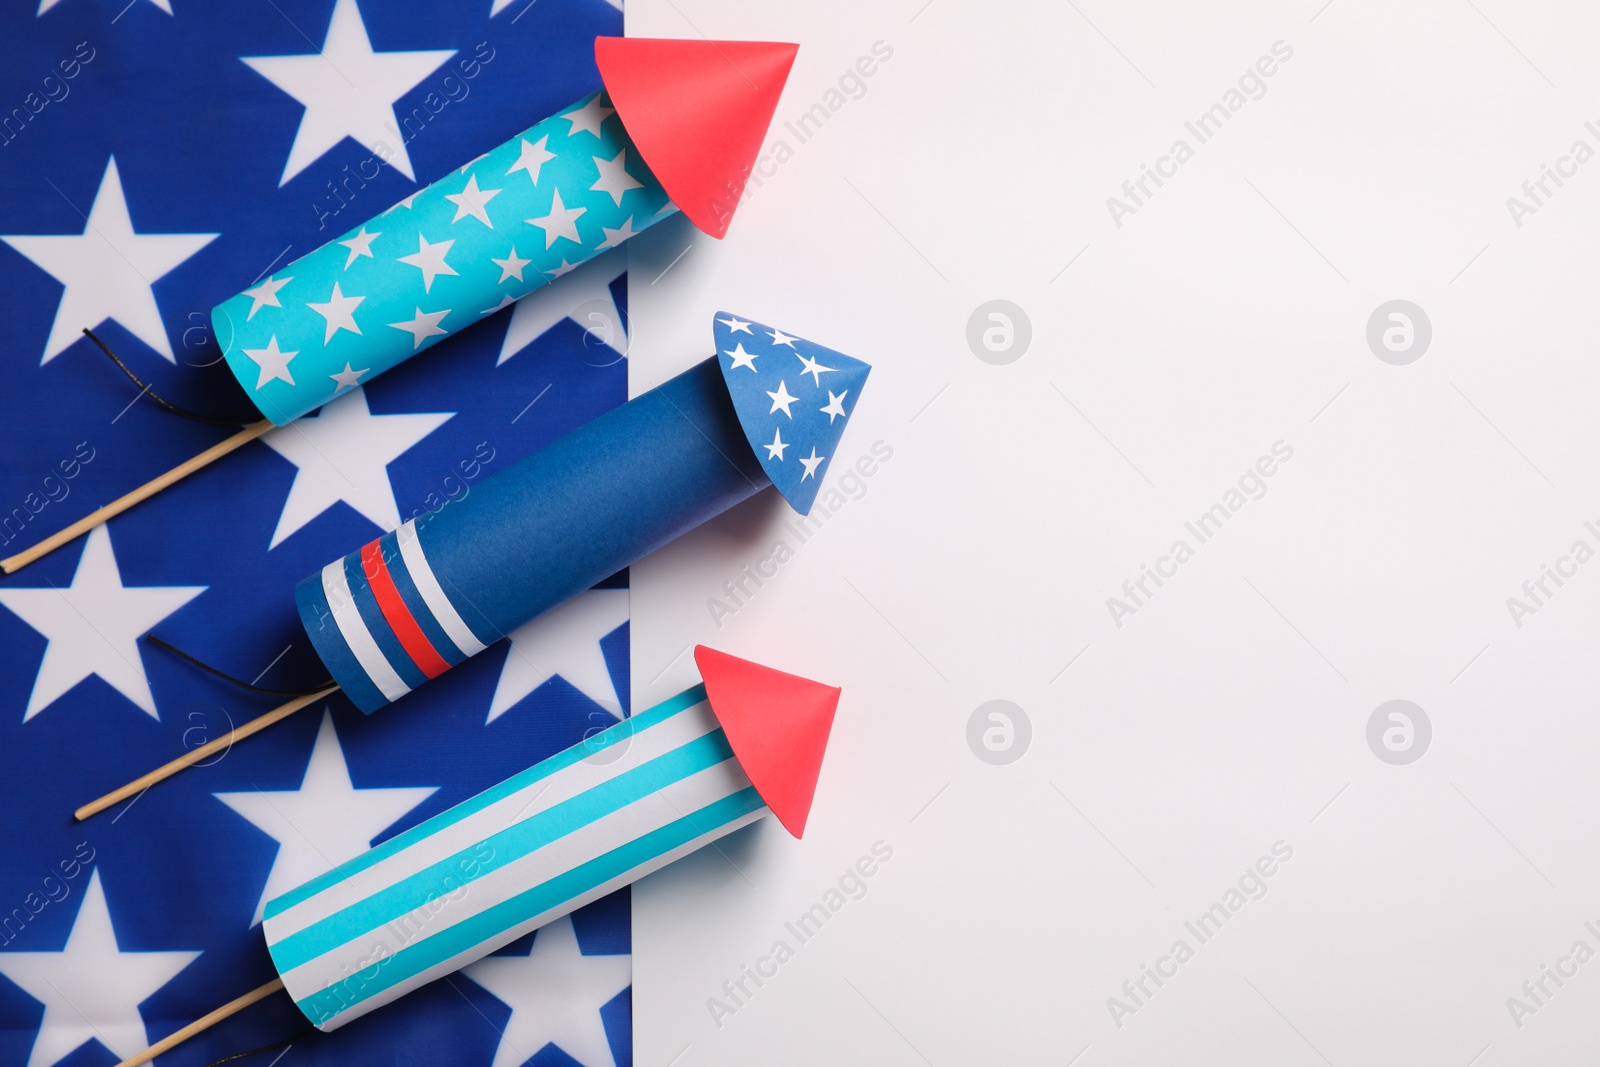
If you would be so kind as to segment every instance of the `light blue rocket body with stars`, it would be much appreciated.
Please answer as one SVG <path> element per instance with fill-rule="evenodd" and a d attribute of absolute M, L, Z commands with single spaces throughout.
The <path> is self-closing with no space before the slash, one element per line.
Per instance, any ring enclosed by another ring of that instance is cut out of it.
<path fill-rule="evenodd" d="M 260 411 L 277 426 L 285 424 L 549 282 L 677 210 L 645 164 L 602 92 L 545 120 L 212 309 L 213 326 L 229 366 Z"/>

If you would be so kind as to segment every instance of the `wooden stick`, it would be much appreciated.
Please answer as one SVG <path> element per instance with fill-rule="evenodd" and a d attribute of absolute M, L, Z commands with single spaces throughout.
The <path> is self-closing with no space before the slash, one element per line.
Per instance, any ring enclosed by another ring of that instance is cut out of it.
<path fill-rule="evenodd" d="M 158 492 L 262 435 L 273 427 L 271 420 L 263 420 L 247 427 L 174 468 L 97 510 L 28 549 L 0 561 L 0 573 L 11 574 L 139 503 Z"/>
<path fill-rule="evenodd" d="M 339 691 L 338 685 L 331 685 L 317 692 L 296 698 L 241 725 L 209 743 L 194 749 L 156 769 L 80 808 L 74 814 L 76 820 L 82 821 L 146 789 L 185 768 L 203 760 L 210 755 L 254 734 L 323 698 Z"/>
<path fill-rule="evenodd" d="M 119 1063 L 116 1067 L 138 1067 L 151 1061 L 178 1045 L 221 1021 L 284 988 L 281 978 L 275 979 L 233 1000 L 173 1033 L 145 1050 Z"/>

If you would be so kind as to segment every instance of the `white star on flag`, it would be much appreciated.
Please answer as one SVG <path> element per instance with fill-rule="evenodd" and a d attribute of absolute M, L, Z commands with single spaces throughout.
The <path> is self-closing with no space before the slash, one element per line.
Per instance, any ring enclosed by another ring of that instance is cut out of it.
<path fill-rule="evenodd" d="M 480 190 L 478 186 L 476 175 L 471 175 L 467 184 L 460 193 L 445 194 L 445 199 L 457 205 L 452 223 L 458 222 L 469 215 L 478 220 L 491 229 L 495 228 L 485 212 L 488 202 L 501 192 L 501 189 Z"/>
<path fill-rule="evenodd" d="M 501 1034 L 492 1067 L 517 1067 L 551 1044 L 585 1067 L 614 1067 L 615 1063 L 599 1009 L 629 987 L 631 980 L 631 956 L 625 955 L 582 954 L 570 915 L 538 929 L 527 956 L 488 956 L 464 968 L 462 973 L 513 1010 Z"/>
<path fill-rule="evenodd" d="M 549 249 L 558 239 L 568 239 L 576 243 L 581 243 L 576 224 L 576 220 L 587 212 L 585 207 L 565 208 L 558 188 L 553 193 L 552 207 L 549 215 L 525 220 L 528 224 L 537 226 L 544 230 L 546 243 L 545 248 Z"/>
<path fill-rule="evenodd" d="M 42 15 L 57 5 L 62 0 L 41 0 L 35 17 Z M 152 4 L 167 14 L 173 15 L 171 0 L 149 0 Z M 508 4 L 510 0 L 503 0 Z M 618 6 L 615 2 L 612 6 Z"/>
<path fill-rule="evenodd" d="M 279 844 L 251 924 L 260 923 L 267 901 L 369 850 L 372 840 L 436 791 L 437 787 L 393 788 L 355 788 L 330 713 L 325 710 L 318 736 L 298 790 L 217 793 L 213 795 Z"/>
<path fill-rule="evenodd" d="M 110 158 L 81 233 L 58 235 L 14 235 L 1 237 L 7 244 L 65 286 L 39 364 L 44 365 L 82 336 L 82 332 L 111 318 L 170 362 L 176 362 L 151 285 L 217 238 L 215 233 L 135 233 L 115 158 Z"/>
<path fill-rule="evenodd" d="M 785 345 L 794 349 L 794 341 L 800 339 L 777 329 L 769 330 L 774 345 Z"/>
<path fill-rule="evenodd" d="M 338 330 L 344 329 L 359 335 L 362 332 L 353 317 L 354 309 L 366 298 L 362 296 L 345 296 L 341 291 L 339 283 L 335 281 L 328 302 L 308 302 L 306 307 L 325 318 L 326 322 L 325 344 L 330 341 Z"/>
<path fill-rule="evenodd" d="M 282 307 L 277 294 L 285 285 L 293 280 L 293 276 L 280 279 L 269 278 L 256 287 L 244 290 L 242 295 L 252 298 L 252 305 L 247 315 L 247 320 L 252 319 L 255 313 L 265 306 Z"/>
<path fill-rule="evenodd" d="M 741 332 L 753 335 L 750 328 L 751 324 L 749 322 L 730 316 L 728 319 L 717 320 L 734 332 Z"/>
<path fill-rule="evenodd" d="M 23 718 L 25 723 L 92 674 L 99 677 L 156 720 L 159 716 L 140 654 L 139 637 L 208 588 L 173 586 L 133 587 L 123 585 L 108 527 L 101 525 L 89 534 L 70 586 L 37 588 L 21 587 L 0 588 L 0 603 L 48 640 Z"/>
<path fill-rule="evenodd" d="M 281 380 L 291 385 L 296 384 L 288 368 L 289 362 L 298 355 L 298 351 L 281 352 L 275 334 L 270 336 L 268 346 L 264 349 L 242 349 L 242 353 L 258 365 L 259 373 L 255 389 L 259 390 L 269 382 L 275 380 Z"/>
<path fill-rule="evenodd" d="M 438 325 L 450 313 L 451 309 L 425 313 L 416 307 L 414 320 L 387 324 L 392 327 L 411 333 L 414 339 L 413 350 L 418 349 L 426 339 L 433 336 L 442 336 L 448 333 Z"/>
<path fill-rule="evenodd" d="M 308 54 L 244 57 L 240 60 L 306 107 L 279 182 L 280 188 L 348 136 L 408 178 L 416 180 L 404 138 L 394 134 L 402 127 L 392 105 L 455 54 L 455 50 L 375 52 L 356 0 L 337 0 L 321 51 Z"/>
<path fill-rule="evenodd" d="M 511 5 L 515 0 L 492 0 L 491 17 L 499 13 Z M 619 11 L 623 9 L 623 0 L 605 0 L 611 7 Z M 163 3 L 167 0 L 152 0 L 152 2 Z M 49 3 L 57 2 L 57 0 L 45 0 Z"/>
<path fill-rule="evenodd" d="M 418 268 L 422 273 L 425 293 L 430 292 L 434 280 L 438 275 L 458 276 L 458 272 L 446 262 L 445 258 L 454 243 L 454 239 L 431 243 L 419 233 L 419 251 L 406 256 L 398 257 L 398 261 Z"/>
<path fill-rule="evenodd" d="M 344 266 L 347 271 L 358 257 L 375 258 L 371 248 L 372 241 L 377 237 L 382 236 L 382 232 L 370 233 L 363 226 L 357 236 L 353 238 L 336 242 L 350 250 Z"/>
<path fill-rule="evenodd" d="M 586 328 L 592 324 L 576 318 L 582 308 L 596 313 L 615 329 L 617 336 L 606 340 L 618 353 L 628 351 L 626 324 L 613 296 L 611 285 L 626 269 L 626 260 L 613 254 L 596 258 L 562 272 L 571 276 L 560 286 L 545 286 L 516 301 L 497 361 L 497 366 L 506 362 L 560 322 L 568 318 Z"/>
<path fill-rule="evenodd" d="M 385 532 L 400 526 L 401 519 L 386 467 L 451 418 L 454 413 L 371 414 L 362 388 L 356 387 L 324 406 L 316 417 L 307 416 L 268 432 L 260 440 L 298 468 L 270 543 L 271 549 L 342 500 Z"/>
<path fill-rule="evenodd" d="M 827 457 L 818 456 L 814 446 L 809 457 L 800 457 L 799 462 L 803 465 L 805 469 L 802 475 L 802 481 L 815 475 L 817 466 Z"/>
<path fill-rule="evenodd" d="M 735 350 L 723 353 L 733 358 L 730 370 L 745 367 L 756 373 L 755 361 L 759 353 L 754 354 L 745 350 L 741 342 L 737 344 Z"/>
<path fill-rule="evenodd" d="M 622 714 L 621 703 L 599 642 L 628 621 L 629 594 L 626 589 L 592 589 L 523 625 L 508 635 L 510 645 L 485 722 L 492 722 L 553 677 L 558 675 L 619 720 Z"/>
<path fill-rule="evenodd" d="M 397 201 L 380 215 L 386 215 L 401 208 L 412 210 L 415 198 L 426 190 L 420 189 Z"/>
<path fill-rule="evenodd" d="M 97 1040 L 118 1058 L 128 1058 L 147 1047 L 151 1040 L 139 1007 L 202 954 L 198 951 L 134 951 L 121 948 L 110 913 L 105 890 L 98 867 L 92 872 L 63 949 L 56 951 L 0 951 L 0 973 L 45 1007 L 26 1067 L 53 1067 L 88 1042 Z"/>

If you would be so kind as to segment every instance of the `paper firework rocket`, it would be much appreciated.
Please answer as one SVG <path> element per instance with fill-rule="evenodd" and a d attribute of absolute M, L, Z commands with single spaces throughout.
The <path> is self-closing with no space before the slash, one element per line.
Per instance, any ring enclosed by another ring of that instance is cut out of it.
<path fill-rule="evenodd" d="M 802 834 L 840 691 L 701 647 L 694 653 L 705 683 L 621 722 L 267 904 L 263 929 L 274 964 L 298 1007 L 320 1028 L 333 1029 L 771 812 L 797 837 Z"/>
<path fill-rule="evenodd" d="M 736 315 L 716 314 L 711 327 L 718 353 L 482 482 L 462 498 L 407 523 L 300 581 L 293 593 L 302 623 L 333 679 L 321 690 L 300 695 L 76 809 L 85 820 L 341 689 L 362 712 L 375 712 L 543 613 L 772 484 L 798 513 L 810 512 L 871 368 L 860 360 Z"/>
<path fill-rule="evenodd" d="M 367 714 L 398 699 L 543 613 L 770 485 L 800 513 L 809 513 L 869 373 L 868 364 L 792 334 L 722 312 L 713 317 L 714 355 L 478 484 L 472 493 L 412 520 L 302 580 L 294 590 L 301 621 L 332 679 L 323 689 L 302 694 L 77 809 L 76 819 L 87 819 L 341 689 Z"/>
<path fill-rule="evenodd" d="M 263 931 L 278 978 L 126 1062 L 142 1062 L 282 986 L 314 1026 L 331 1031 L 771 812 L 797 838 L 804 830 L 841 690 L 699 646 L 694 653 L 703 683 L 633 716 L 266 903 Z"/>
<path fill-rule="evenodd" d="M 724 236 L 768 127 L 798 46 L 784 43 L 601 37 L 594 44 L 603 90 L 566 108 L 212 309 L 212 325 L 228 366 L 265 418 L 21 552 L 0 560 L 0 573 L 10 574 L 278 426 L 297 418 L 518 299 L 680 209 L 699 229 L 717 238 Z"/>
<path fill-rule="evenodd" d="M 712 237 L 723 237 L 782 90 L 798 46 L 782 43 L 597 38 L 594 53 L 605 89 L 550 117 L 212 309 L 213 326 L 229 367 L 261 413 L 277 425 L 285 424 L 575 268 L 678 210 Z"/>
<path fill-rule="evenodd" d="M 360 709 L 371 713 L 478 652 L 524 623 L 772 484 L 802 514 L 809 512 L 870 370 L 862 361 L 774 328 L 721 312 L 712 321 L 716 355 L 578 429 L 476 487 L 469 496 L 403 525 L 303 580 L 295 592 L 301 620 L 334 680 Z"/>

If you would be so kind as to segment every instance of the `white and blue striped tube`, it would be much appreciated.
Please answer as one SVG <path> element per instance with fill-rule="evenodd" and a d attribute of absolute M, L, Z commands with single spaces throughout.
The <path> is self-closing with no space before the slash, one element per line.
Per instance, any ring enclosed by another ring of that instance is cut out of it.
<path fill-rule="evenodd" d="M 700 685 L 591 737 L 268 903 L 263 928 L 271 955 L 290 996 L 316 1027 L 331 1031 L 765 815 L 769 811 L 735 756 Z"/>

